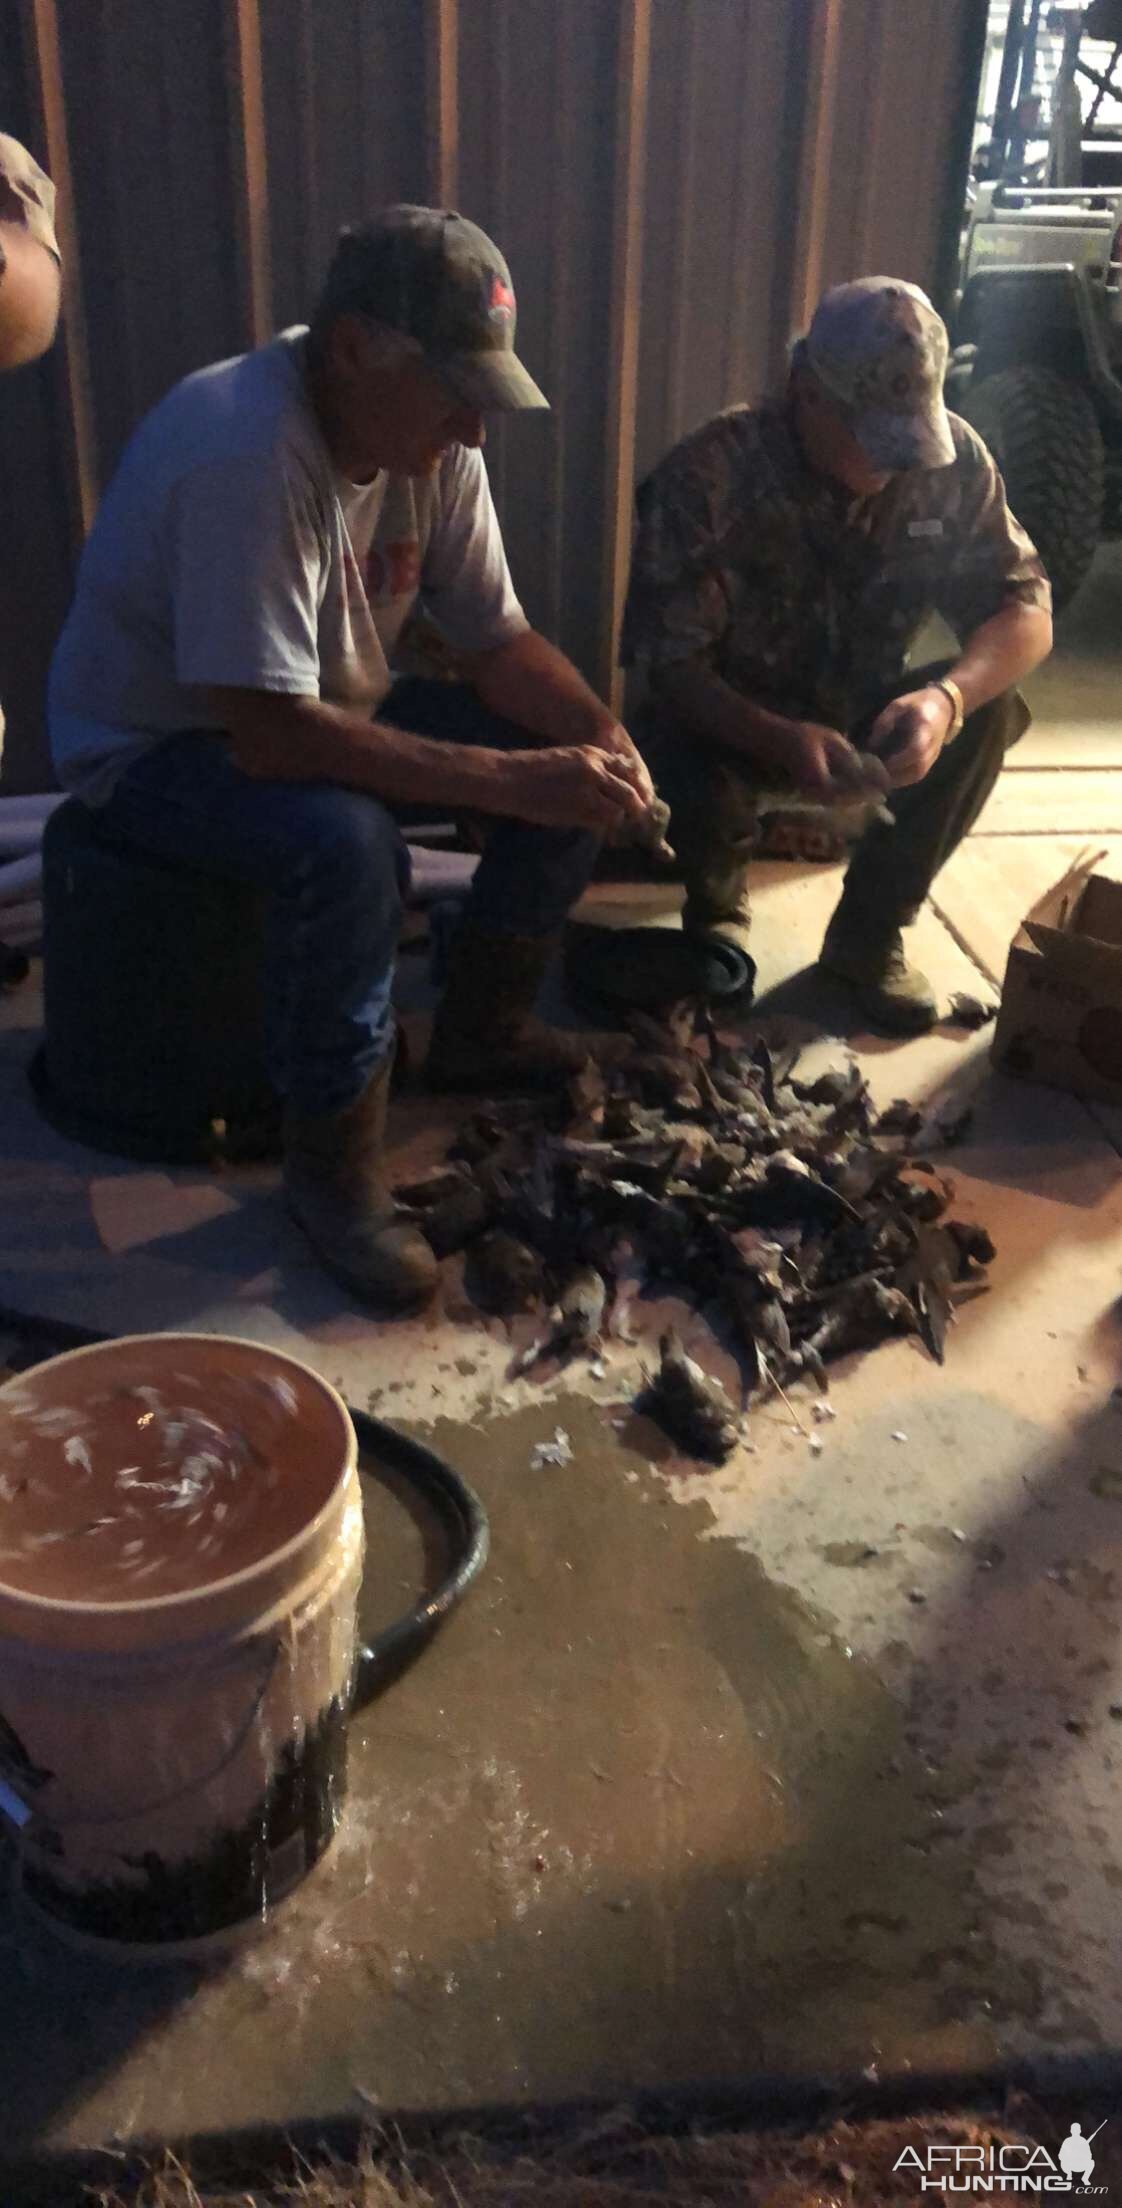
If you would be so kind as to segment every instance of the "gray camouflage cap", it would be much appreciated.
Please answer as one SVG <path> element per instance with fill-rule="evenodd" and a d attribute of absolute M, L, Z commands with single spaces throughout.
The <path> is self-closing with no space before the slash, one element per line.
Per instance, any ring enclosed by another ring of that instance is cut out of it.
<path fill-rule="evenodd" d="M 489 236 L 457 212 L 397 204 L 369 222 L 341 232 L 316 312 L 321 321 L 348 311 L 366 315 L 413 338 L 431 364 L 465 403 L 482 409 L 516 410 L 548 408 L 549 402 L 514 353 L 516 305 L 509 268 Z"/>
<path fill-rule="evenodd" d="M 893 472 L 947 466 L 957 457 L 942 393 L 949 351 L 946 328 L 927 296 L 911 282 L 885 277 L 871 277 L 834 287 L 820 300 L 804 343 L 804 358 L 830 396 L 841 403 L 853 433 L 874 466 Z"/>

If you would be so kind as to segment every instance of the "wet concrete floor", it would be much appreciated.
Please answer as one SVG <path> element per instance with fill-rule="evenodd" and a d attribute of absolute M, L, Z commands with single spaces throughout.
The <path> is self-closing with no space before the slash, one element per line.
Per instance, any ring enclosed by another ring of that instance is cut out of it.
<path fill-rule="evenodd" d="M 561 1395 L 547 1406 L 427 1432 L 477 1487 L 493 1516 L 494 1559 L 486 1576 L 417 1667 L 353 1723 L 351 1803 L 335 1853 L 281 1912 L 269 1937 L 217 1966 L 134 1971 L 69 1953 L 10 1907 L 4 1919 L 0 2061 L 14 2138 L 156 2136 L 346 2111 L 573 2095 L 765 2070 L 960 2065 L 995 2051 L 994 2011 L 1022 2008 L 1033 1993 L 1006 1964 L 968 1852 L 945 1839 L 945 1790 L 910 1739 L 906 1708 L 875 1667 L 840 1640 L 830 1617 L 776 1583 L 732 1540 L 703 1538 L 714 1522 L 707 1503 L 675 1500 L 659 1435 L 637 1416 L 619 1434 L 588 1401 Z M 385 1623 L 421 1572 L 425 1532 L 396 1498 L 368 1482 L 371 1557 L 365 1625 Z M 559 1424 L 572 1441 L 572 1463 L 529 1471 L 532 1448 Z"/>

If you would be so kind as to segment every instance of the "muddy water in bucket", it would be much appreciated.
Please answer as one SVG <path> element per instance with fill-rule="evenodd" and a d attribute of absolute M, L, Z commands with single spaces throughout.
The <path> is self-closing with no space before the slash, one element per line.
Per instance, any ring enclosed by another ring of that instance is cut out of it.
<path fill-rule="evenodd" d="M 17 1830 L 24 1895 L 61 1926 L 132 1953 L 164 1954 L 231 1936 L 261 1922 L 326 1849 L 337 1824 L 343 1795 L 363 1539 L 355 1434 L 341 1398 L 313 1372 L 283 1354 L 219 1336 L 137 1336 L 59 1357 L 0 1388 L 0 1807 Z"/>

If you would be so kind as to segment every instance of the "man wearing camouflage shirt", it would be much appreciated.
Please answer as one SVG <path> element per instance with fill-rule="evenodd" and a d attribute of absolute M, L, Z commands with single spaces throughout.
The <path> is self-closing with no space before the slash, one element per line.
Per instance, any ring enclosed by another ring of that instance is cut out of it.
<path fill-rule="evenodd" d="M 787 389 L 778 400 L 730 409 L 683 439 L 642 485 L 622 656 L 649 673 L 645 750 L 672 812 L 671 837 L 685 870 L 685 928 L 745 945 L 749 861 L 758 841 L 761 800 L 796 788 L 825 804 L 852 799 L 860 751 L 878 761 L 894 825 L 875 818 L 858 841 L 821 955 L 822 968 L 855 986 L 864 1014 L 891 1032 L 919 1032 L 938 1017 L 930 984 L 905 960 L 900 930 L 917 915 L 937 871 L 975 822 L 1029 713 L 1015 686 L 1051 649 L 1051 591 L 1035 548 L 1009 512 L 996 466 L 972 428 L 946 412 L 941 393 L 948 352 L 946 329 L 922 291 L 899 280 L 872 277 L 828 291 L 793 353 Z M 959 638 L 959 657 L 938 668 L 908 669 L 908 653 L 930 613 L 938 610 Z"/>

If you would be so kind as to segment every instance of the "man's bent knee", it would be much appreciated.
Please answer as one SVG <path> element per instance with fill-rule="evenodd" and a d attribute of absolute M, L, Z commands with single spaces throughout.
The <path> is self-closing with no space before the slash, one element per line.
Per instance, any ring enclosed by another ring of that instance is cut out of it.
<path fill-rule="evenodd" d="M 408 853 L 399 826 L 385 806 L 373 796 L 336 788 L 323 788 L 308 794 L 315 800 L 306 807 L 304 851 L 309 868 L 357 883 L 381 876 L 396 881 L 402 894 L 407 886 L 409 867 Z"/>

